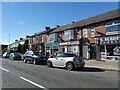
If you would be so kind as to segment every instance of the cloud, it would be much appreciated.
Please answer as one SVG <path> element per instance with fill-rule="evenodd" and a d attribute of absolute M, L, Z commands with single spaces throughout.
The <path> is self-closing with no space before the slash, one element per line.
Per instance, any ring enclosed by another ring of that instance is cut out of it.
<path fill-rule="evenodd" d="M 19 21 L 18 20 L 17 24 L 23 25 L 24 23 L 25 22 Z"/>

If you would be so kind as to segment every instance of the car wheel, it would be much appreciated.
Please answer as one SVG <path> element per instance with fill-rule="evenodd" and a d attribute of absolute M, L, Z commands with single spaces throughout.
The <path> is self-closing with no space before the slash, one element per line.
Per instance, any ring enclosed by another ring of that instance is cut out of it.
<path fill-rule="evenodd" d="M 24 57 L 24 63 L 27 63 L 27 61 Z"/>
<path fill-rule="evenodd" d="M 12 60 L 14 60 L 14 57 L 12 57 Z"/>
<path fill-rule="evenodd" d="M 70 71 L 74 69 L 74 67 L 73 63 L 70 62 L 66 64 L 66 69 Z"/>
<path fill-rule="evenodd" d="M 52 62 L 50 61 L 48 61 L 47 64 L 49 67 L 53 67 L 52 64 Z"/>
<path fill-rule="evenodd" d="M 35 58 L 33 61 L 34 66 L 36 63 L 37 65 L 37 60 Z"/>

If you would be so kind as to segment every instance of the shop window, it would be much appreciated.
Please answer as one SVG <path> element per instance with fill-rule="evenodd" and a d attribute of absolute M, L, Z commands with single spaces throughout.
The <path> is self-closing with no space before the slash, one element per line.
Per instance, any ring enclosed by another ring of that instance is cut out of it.
<path fill-rule="evenodd" d="M 78 51 L 77 46 L 68 46 L 67 49 L 68 54 L 69 53 L 73 53 L 77 55 L 78 53 Z"/>
<path fill-rule="evenodd" d="M 108 45 L 106 46 L 107 52 L 107 56 L 120 56 L 120 45 Z"/>

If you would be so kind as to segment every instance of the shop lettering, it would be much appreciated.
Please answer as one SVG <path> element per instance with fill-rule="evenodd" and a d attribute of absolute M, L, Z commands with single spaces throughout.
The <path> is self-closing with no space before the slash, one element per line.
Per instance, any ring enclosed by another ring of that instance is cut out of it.
<path fill-rule="evenodd" d="M 115 37 L 111 37 L 101 38 L 100 41 L 113 41 L 120 40 L 120 36 L 113 36 Z"/>
<path fill-rule="evenodd" d="M 98 43 L 103 44 L 105 44 L 108 43 L 106 44 L 111 43 L 119 43 L 120 41 L 120 36 L 109 36 L 107 37 L 102 37 L 97 39 L 97 42 L 99 39 L 100 42 Z"/>

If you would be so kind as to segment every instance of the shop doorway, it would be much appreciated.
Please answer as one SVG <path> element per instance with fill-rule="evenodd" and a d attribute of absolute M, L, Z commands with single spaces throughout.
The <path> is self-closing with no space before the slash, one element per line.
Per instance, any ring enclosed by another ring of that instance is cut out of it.
<path fill-rule="evenodd" d="M 88 45 L 86 44 L 83 45 L 82 55 L 84 59 L 88 59 Z"/>
<path fill-rule="evenodd" d="M 96 59 L 96 45 L 94 44 L 93 43 L 90 47 L 90 59 Z"/>

